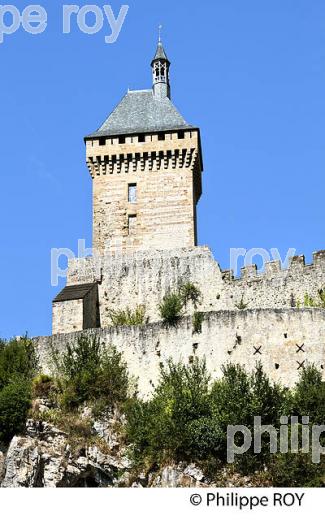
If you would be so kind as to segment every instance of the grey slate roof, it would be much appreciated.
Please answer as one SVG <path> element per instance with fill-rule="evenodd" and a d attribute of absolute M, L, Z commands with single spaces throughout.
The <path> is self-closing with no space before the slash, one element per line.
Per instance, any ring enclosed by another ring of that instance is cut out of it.
<path fill-rule="evenodd" d="M 152 90 L 141 90 L 137 91 L 129 91 L 99 129 L 94 133 L 86 137 L 85 139 L 102 136 L 111 136 L 115 135 L 154 132 L 192 128 L 184 119 L 168 97 L 161 99 L 155 98 Z"/>
<path fill-rule="evenodd" d="M 97 285 L 96 283 L 88 283 L 90 284 L 85 284 L 66 286 L 56 297 L 52 302 L 60 302 L 72 300 L 76 300 L 83 299 L 93 288 L 93 287 Z"/>
<path fill-rule="evenodd" d="M 159 42 L 157 48 L 155 56 L 152 61 L 152 63 L 156 60 L 162 59 L 167 61 L 170 63 L 168 59 L 165 51 L 163 46 L 161 42 Z"/>

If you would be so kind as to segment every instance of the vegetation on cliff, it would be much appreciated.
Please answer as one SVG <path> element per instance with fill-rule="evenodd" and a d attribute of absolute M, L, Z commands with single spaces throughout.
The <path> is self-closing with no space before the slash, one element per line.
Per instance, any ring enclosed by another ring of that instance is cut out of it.
<path fill-rule="evenodd" d="M 37 361 L 32 342 L 26 337 L 15 339 L 8 341 L 0 340 L 0 441 L 8 441 L 14 434 L 23 430 L 25 424 L 27 413 L 31 404 L 31 391 L 32 379 L 36 372 Z"/>
<path fill-rule="evenodd" d="M 313 365 L 302 369 L 298 384 L 290 390 L 270 381 L 258 363 L 253 373 L 247 373 L 240 365 L 226 365 L 221 379 L 213 380 L 207 370 L 205 361 L 194 357 L 189 365 L 176 364 L 171 361 L 161 368 L 160 381 L 149 401 L 141 400 L 136 393 L 136 384 L 130 377 L 121 355 L 114 347 L 101 345 L 98 339 L 81 336 L 75 344 L 67 345 L 63 354 L 53 351 L 53 362 L 55 369 L 53 376 L 37 374 L 35 353 L 31 342 L 26 338 L 0 343 L 0 441 L 9 441 L 14 434 L 22 432 L 27 417 L 50 422 L 65 430 L 71 438 L 78 439 L 79 445 L 90 445 L 97 442 L 94 438 L 89 420 L 82 414 L 86 406 L 99 418 L 115 411 L 123 418 L 119 426 L 119 437 L 133 462 L 134 472 L 148 472 L 168 464 L 197 464 L 211 482 L 220 481 L 219 475 L 226 470 L 246 476 L 258 475 L 263 483 L 280 486 L 324 486 L 325 466 L 323 459 L 319 465 L 312 462 L 310 453 L 269 453 L 270 433 L 263 433 L 260 453 L 254 453 L 253 445 L 246 453 L 236 457 L 232 465 L 227 464 L 227 425 L 245 425 L 253 435 L 254 417 L 259 416 L 263 425 L 272 425 L 279 433 L 282 416 L 309 416 L 310 426 L 325 424 L 325 384 L 319 371 Z M 37 401 L 46 402 L 45 411 L 35 405 Z M 239 446 L 243 440 L 239 432 L 235 439 Z"/>

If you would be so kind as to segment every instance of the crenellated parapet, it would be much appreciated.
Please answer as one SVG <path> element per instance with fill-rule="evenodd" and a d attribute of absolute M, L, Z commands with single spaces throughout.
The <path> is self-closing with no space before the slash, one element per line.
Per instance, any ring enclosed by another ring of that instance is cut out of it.
<path fill-rule="evenodd" d="M 289 259 L 288 268 L 282 268 L 280 260 L 276 260 L 265 263 L 263 271 L 259 271 L 256 264 L 247 265 L 241 268 L 239 278 L 235 278 L 233 270 L 222 270 L 222 276 L 225 282 L 230 281 L 236 282 L 245 281 L 259 281 L 268 278 L 272 278 L 278 276 L 288 276 L 293 277 L 297 274 L 300 278 L 304 273 L 309 276 L 312 271 L 323 271 L 325 274 L 325 249 L 317 252 L 313 253 L 313 261 L 310 265 L 306 263 L 304 255 L 294 256 Z"/>
<path fill-rule="evenodd" d="M 258 271 L 255 264 L 243 267 L 239 277 L 235 279 L 233 271 L 229 270 L 222 271 L 222 278 L 224 285 L 223 295 L 220 299 L 220 305 L 225 309 L 240 308 L 274 308 L 303 307 L 306 301 L 317 306 L 323 306 L 319 292 L 325 288 L 325 251 L 318 251 L 313 254 L 313 262 L 309 264 L 306 263 L 304 255 L 295 256 L 290 258 L 287 268 L 282 268 L 279 260 L 264 263 L 264 271 Z"/>

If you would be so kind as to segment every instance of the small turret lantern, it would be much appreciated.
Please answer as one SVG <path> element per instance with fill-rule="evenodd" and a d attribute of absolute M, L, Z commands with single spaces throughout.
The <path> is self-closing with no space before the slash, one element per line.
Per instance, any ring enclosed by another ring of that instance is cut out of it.
<path fill-rule="evenodd" d="M 169 73 L 170 63 L 165 52 L 161 39 L 160 33 L 161 25 L 159 28 L 159 39 L 157 48 L 155 56 L 151 63 L 153 78 L 153 91 L 155 98 L 159 99 L 170 98 L 170 88 Z"/>

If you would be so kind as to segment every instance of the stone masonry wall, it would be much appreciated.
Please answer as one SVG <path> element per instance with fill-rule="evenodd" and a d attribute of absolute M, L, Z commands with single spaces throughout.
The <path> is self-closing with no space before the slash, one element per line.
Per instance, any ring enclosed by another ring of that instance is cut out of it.
<path fill-rule="evenodd" d="M 101 327 L 110 326 L 109 309 L 124 309 L 128 306 L 133 309 L 138 305 L 145 305 L 149 322 L 160 321 L 158 306 L 165 294 L 169 291 L 175 289 L 184 281 L 191 281 L 199 287 L 202 293 L 202 302 L 197 309 L 203 312 L 226 310 L 236 310 L 241 301 L 245 304 L 247 309 L 272 308 L 276 309 L 296 307 L 303 303 L 305 294 L 316 297 L 318 290 L 325 287 L 325 257 L 324 252 L 315 253 L 313 265 L 305 265 L 303 257 L 293 257 L 289 269 L 281 270 L 279 262 L 266 263 L 265 272 L 259 275 L 253 265 L 242 270 L 242 277 L 234 280 L 230 272 L 222 271 L 207 247 L 197 247 L 163 251 L 154 251 L 138 252 L 131 255 L 115 255 L 99 258 L 97 262 L 91 257 L 69 261 L 68 285 L 99 281 L 99 296 Z M 194 310 L 190 305 L 185 314 L 192 314 Z"/>
<path fill-rule="evenodd" d="M 179 138 L 178 132 L 168 132 L 164 134 L 164 140 L 159 140 L 157 134 L 143 136 L 144 142 L 140 142 L 138 135 L 123 137 L 123 144 L 117 138 L 106 138 L 103 144 L 97 139 L 87 140 L 87 163 L 93 179 L 93 248 L 103 254 L 105 250 L 112 252 L 120 248 L 126 252 L 159 248 L 168 249 L 175 247 L 188 247 L 196 245 L 196 205 L 201 193 L 201 172 L 198 130 L 184 132 L 184 138 Z M 135 202 L 128 202 L 128 184 L 136 184 L 137 193 Z M 129 217 L 136 218 L 135 225 L 129 230 Z"/>
<path fill-rule="evenodd" d="M 84 309 L 83 302 L 80 298 L 79 300 L 73 300 L 61 302 L 54 302 L 52 305 L 52 334 L 58 334 L 64 331 L 68 333 L 81 330 L 84 328 Z"/>
<path fill-rule="evenodd" d="M 263 310 L 223 311 L 205 313 L 200 334 L 193 333 L 192 321 L 191 317 L 184 317 L 177 327 L 166 328 L 161 322 L 139 327 L 124 327 L 88 330 L 82 333 L 92 335 L 96 333 L 106 345 L 113 344 L 122 353 L 132 375 L 138 377 L 140 394 L 145 397 L 149 396 L 158 382 L 160 365 L 171 357 L 176 361 L 191 362 L 193 356 L 206 357 L 208 369 L 214 377 L 220 377 L 222 365 L 229 362 L 242 364 L 249 370 L 253 369 L 257 361 L 261 361 L 271 379 L 290 387 L 296 382 L 302 367 L 309 363 L 313 363 L 323 372 L 325 364 L 325 310 L 317 309 L 261 309 Z M 51 346 L 62 351 L 67 343 L 75 340 L 79 333 L 72 333 L 36 338 L 42 371 L 51 372 Z"/>

